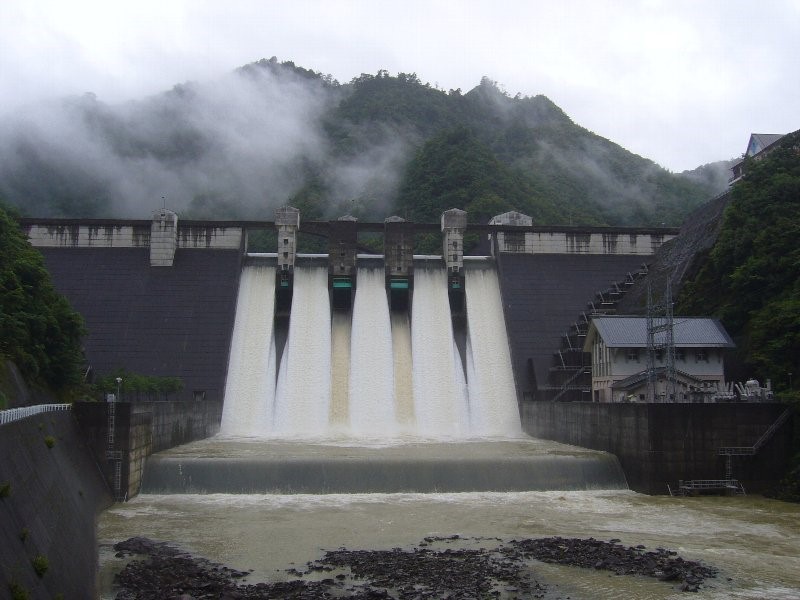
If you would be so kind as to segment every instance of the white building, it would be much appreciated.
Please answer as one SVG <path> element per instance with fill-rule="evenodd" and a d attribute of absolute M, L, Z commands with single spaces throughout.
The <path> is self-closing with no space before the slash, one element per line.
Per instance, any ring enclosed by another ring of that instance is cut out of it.
<path fill-rule="evenodd" d="M 719 321 L 709 318 L 673 317 L 674 364 L 674 397 L 669 397 L 667 349 L 657 347 L 665 341 L 665 333 L 656 334 L 654 348 L 654 370 L 656 382 L 656 401 L 695 402 L 711 401 L 714 396 L 725 389 L 723 351 L 735 345 Z M 622 316 L 597 316 L 591 320 L 583 350 L 591 354 L 592 378 L 592 399 L 597 402 L 647 401 L 648 395 L 648 366 L 647 321 L 646 317 Z"/>

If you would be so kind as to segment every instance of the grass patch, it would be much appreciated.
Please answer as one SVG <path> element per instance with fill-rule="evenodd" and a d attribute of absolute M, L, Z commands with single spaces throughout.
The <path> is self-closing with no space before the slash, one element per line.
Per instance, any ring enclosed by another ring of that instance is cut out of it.
<path fill-rule="evenodd" d="M 11 490 L 11 484 L 8 482 L 2 482 L 4 483 L 0 483 L 0 498 L 5 498 L 9 496 L 10 496 Z"/>
<path fill-rule="evenodd" d="M 55 444 L 55 437 L 51 436 L 47 436 L 43 439 L 45 443 L 48 448 L 53 448 Z"/>
<path fill-rule="evenodd" d="M 16 582 L 12 581 L 8 585 L 12 600 L 30 600 L 30 595 L 28 591 L 22 586 Z"/>

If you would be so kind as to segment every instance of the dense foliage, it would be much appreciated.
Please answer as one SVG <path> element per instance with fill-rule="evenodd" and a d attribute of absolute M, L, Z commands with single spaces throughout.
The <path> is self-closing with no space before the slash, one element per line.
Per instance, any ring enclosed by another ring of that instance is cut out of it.
<path fill-rule="evenodd" d="M 790 373 L 794 375 L 795 390 L 800 378 L 800 230 L 800 132 L 785 136 L 779 148 L 762 160 L 754 160 L 746 164 L 744 179 L 733 188 L 731 202 L 726 210 L 721 232 L 703 267 L 695 279 L 684 286 L 679 301 L 679 310 L 686 314 L 713 314 L 720 318 L 737 343 L 737 351 L 744 370 L 740 376 L 756 375 L 760 378 L 770 378 L 778 391 L 789 392 Z"/>
<path fill-rule="evenodd" d="M 411 73 L 362 75 L 343 85 L 325 75 L 274 58 L 247 65 L 219 83 L 186 83 L 160 95 L 119 106 L 106 105 L 91 94 L 62 101 L 40 115 L 34 111 L 0 125 L 0 191 L 29 216 L 89 217 L 146 216 L 161 203 L 161 196 L 185 218 L 271 218 L 275 207 L 290 203 L 302 209 L 303 218 L 335 218 L 348 213 L 365 220 L 381 220 L 392 214 L 436 221 L 442 209 L 455 207 L 468 210 L 476 222 L 510 207 L 528 213 L 542 224 L 677 225 L 690 210 L 719 191 L 719 182 L 706 174 L 676 175 L 573 123 L 563 111 L 545 96 L 511 96 L 486 77 L 471 91 L 437 89 Z"/>
<path fill-rule="evenodd" d="M 66 299 L 56 291 L 45 268 L 43 258 L 28 242 L 14 218 L 0 204 L 0 356 L 12 360 L 28 380 L 46 385 L 57 391 L 64 391 L 71 386 L 80 382 L 83 359 L 81 340 L 84 330 L 82 319 L 70 306 Z"/>
<path fill-rule="evenodd" d="M 184 389 L 183 381 L 177 377 L 167 377 L 147 376 L 119 369 L 112 373 L 97 378 L 93 385 L 94 393 L 99 396 L 111 393 L 115 394 L 119 393 L 122 400 L 128 401 L 137 400 L 166 400 L 171 395 Z M 117 378 L 121 380 L 118 384 Z"/>

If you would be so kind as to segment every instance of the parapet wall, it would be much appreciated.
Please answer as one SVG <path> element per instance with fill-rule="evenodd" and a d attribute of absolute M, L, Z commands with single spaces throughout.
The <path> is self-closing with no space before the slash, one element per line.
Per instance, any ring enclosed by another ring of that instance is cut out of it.
<path fill-rule="evenodd" d="M 38 248 L 149 248 L 151 243 L 151 221 L 123 221 L 105 220 L 103 221 L 51 221 L 33 222 L 23 221 L 23 228 L 31 244 Z M 187 249 L 216 249 L 241 250 L 244 238 L 244 231 L 241 226 L 229 225 L 206 224 L 190 221 L 184 222 L 178 221 L 177 247 Z"/>
<path fill-rule="evenodd" d="M 496 232 L 497 250 L 502 253 L 553 254 L 593 254 L 649 256 L 655 253 L 663 243 L 676 237 L 672 232 L 596 230 L 543 230 L 537 227 L 537 230 L 516 232 L 505 230 Z"/>
<path fill-rule="evenodd" d="M 523 428 L 529 435 L 612 453 L 618 457 L 632 490 L 651 494 L 667 494 L 669 485 L 675 488 L 679 479 L 725 479 L 725 457 L 718 455 L 719 448 L 727 446 L 752 447 L 787 407 L 780 403 L 758 404 L 642 404 L 574 402 L 570 403 L 524 402 L 521 406 Z M 733 477 L 741 481 L 748 492 L 763 491 L 778 482 L 786 472 L 791 458 L 793 425 L 791 417 L 754 456 L 733 456 Z"/>

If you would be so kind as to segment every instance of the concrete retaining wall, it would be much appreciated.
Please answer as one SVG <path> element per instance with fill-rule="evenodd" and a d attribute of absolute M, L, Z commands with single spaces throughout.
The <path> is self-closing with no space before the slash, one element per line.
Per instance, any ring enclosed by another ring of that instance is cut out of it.
<path fill-rule="evenodd" d="M 107 485 L 93 461 L 88 446 L 72 413 L 67 411 L 42 414 L 5 425 L 0 430 L 0 489 L 6 490 L 0 494 L 0 598 L 12 597 L 9 586 L 12 582 L 29 593 L 29 598 L 53 598 L 60 594 L 66 599 L 96 597 L 95 582 L 97 563 L 97 550 L 95 530 L 95 515 L 112 503 Z M 31 560 L 40 555 L 47 559 L 47 571 L 39 578 L 34 571 Z M 48 448 L 45 438 L 52 437 L 52 447 Z"/>
<path fill-rule="evenodd" d="M 134 415 L 149 414 L 151 419 L 152 452 L 156 452 L 194 441 L 210 437 L 219 432 L 222 410 L 222 401 L 175 401 L 173 402 L 153 402 L 131 403 L 130 406 Z"/>
<path fill-rule="evenodd" d="M 113 449 L 109 445 L 109 417 L 110 403 L 82 402 L 76 403 L 73 409 L 84 433 L 89 448 L 113 494 L 118 499 L 129 499 L 138 494 L 147 458 L 154 452 L 213 436 L 219 431 L 223 403 L 216 401 L 135 402 L 114 402 L 114 419 L 115 427 Z M 115 485 L 115 460 L 121 460 L 119 490 Z M 119 459 L 109 457 L 108 451 L 119 452 Z"/>
<path fill-rule="evenodd" d="M 787 407 L 781 404 L 621 404 L 526 402 L 521 404 L 523 428 L 532 436 L 610 452 L 618 457 L 632 489 L 645 493 L 668 494 L 668 484 L 674 488 L 680 479 L 725 479 L 725 458 L 718 455 L 719 448 L 726 446 L 752 446 Z M 734 457 L 733 477 L 740 480 L 748 491 L 763 491 L 779 480 L 786 472 L 792 453 L 792 418 L 790 418 L 755 456 Z"/>

